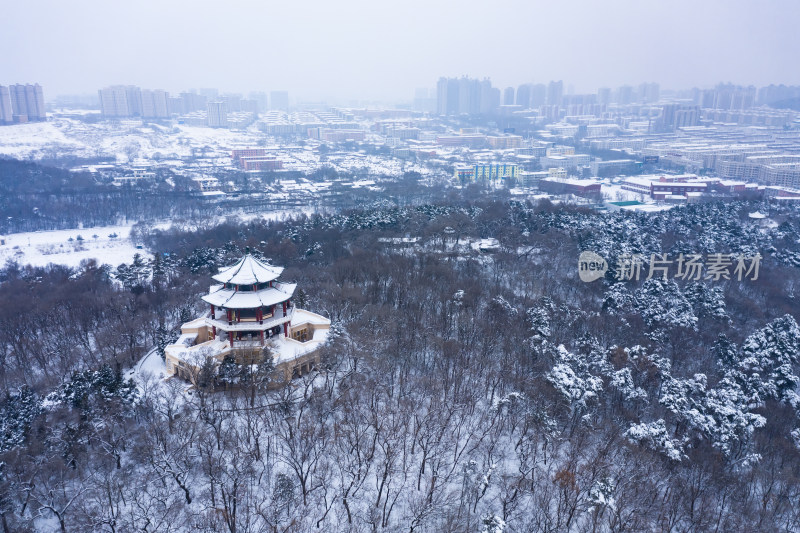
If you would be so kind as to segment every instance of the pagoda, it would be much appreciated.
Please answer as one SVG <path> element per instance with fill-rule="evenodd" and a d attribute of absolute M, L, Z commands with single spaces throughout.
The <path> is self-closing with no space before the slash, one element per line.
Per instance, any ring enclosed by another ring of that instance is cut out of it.
<path fill-rule="evenodd" d="M 249 251 L 234 264 L 220 270 L 212 279 L 216 282 L 202 299 L 210 307 L 204 315 L 182 325 L 180 339 L 165 348 L 167 373 L 191 380 L 209 357 L 221 362 L 226 355 L 232 355 L 242 364 L 257 363 L 253 355 L 267 352 L 272 354 L 277 368 L 282 370 L 287 378 L 309 372 L 318 361 L 314 353 L 327 337 L 331 321 L 322 316 L 296 307 L 292 300 L 297 284 L 278 281 L 284 268 L 271 265 L 252 256 Z"/>
<path fill-rule="evenodd" d="M 291 304 L 291 300 L 297 285 L 277 281 L 284 268 L 268 265 L 258 260 L 248 253 L 235 264 L 221 271 L 212 278 L 220 283 L 211 287 L 209 294 L 201 298 L 210 305 L 210 320 L 213 336 L 217 335 L 217 330 L 224 332 L 231 346 L 238 340 L 252 340 L 256 335 L 263 347 L 266 332 L 268 336 L 278 335 L 283 329 L 283 335 L 287 336 L 294 310 Z"/>

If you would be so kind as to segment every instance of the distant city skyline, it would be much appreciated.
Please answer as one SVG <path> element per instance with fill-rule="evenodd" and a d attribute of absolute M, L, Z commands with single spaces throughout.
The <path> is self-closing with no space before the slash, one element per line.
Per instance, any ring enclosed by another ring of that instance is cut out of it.
<path fill-rule="evenodd" d="M 0 45 L 9 52 L 3 59 L 2 69 L 5 84 L 36 80 L 48 89 L 48 95 L 88 94 L 108 85 L 137 85 L 177 93 L 189 87 L 216 87 L 225 92 L 286 90 L 299 100 L 410 100 L 416 87 L 434 87 L 439 77 L 489 77 L 496 88 L 564 79 L 566 95 L 571 85 L 576 93 L 594 92 L 597 88 L 655 82 L 665 89 L 709 88 L 720 81 L 743 85 L 800 84 L 800 70 L 789 68 L 800 45 L 800 33 L 793 27 L 800 16 L 800 3 L 786 0 L 756 4 L 739 0 L 675 1 L 660 3 L 631 1 L 550 3 L 510 2 L 495 6 L 412 0 L 387 7 L 379 3 L 359 1 L 259 5 L 235 0 L 223 6 L 206 0 L 190 2 L 143 2 L 118 4 L 90 0 L 77 5 L 52 0 L 34 3 L 15 2 L 5 7 L 6 21 L 36 20 L 36 25 L 8 24 L 0 36 Z"/>

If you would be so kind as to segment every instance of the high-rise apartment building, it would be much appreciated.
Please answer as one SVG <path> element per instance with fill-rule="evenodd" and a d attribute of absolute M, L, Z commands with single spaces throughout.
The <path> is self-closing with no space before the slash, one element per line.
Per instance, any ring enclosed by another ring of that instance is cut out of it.
<path fill-rule="evenodd" d="M 127 93 L 124 86 L 111 86 L 98 91 L 101 110 L 104 117 L 127 117 L 129 114 L 127 99 Z"/>
<path fill-rule="evenodd" d="M 0 124 L 11 124 L 13 121 L 13 114 L 10 96 L 10 92 L 8 87 L 0 85 Z"/>
<path fill-rule="evenodd" d="M 225 102 L 226 106 L 228 112 L 237 112 L 241 111 L 241 104 L 242 96 L 239 94 L 224 94 L 219 98 L 213 100 L 220 100 Z"/>
<path fill-rule="evenodd" d="M 678 128 L 696 126 L 700 117 L 700 108 L 696 105 L 689 105 L 673 103 L 664 105 L 660 118 L 656 122 L 656 130 L 663 132 L 671 132 Z"/>
<path fill-rule="evenodd" d="M 546 101 L 547 87 L 543 84 L 533 84 L 531 87 L 531 99 L 530 104 L 531 108 L 538 108 L 545 105 Z"/>
<path fill-rule="evenodd" d="M 639 87 L 638 95 L 640 103 L 654 103 L 658 101 L 660 97 L 660 87 L 658 83 L 642 83 Z"/>
<path fill-rule="evenodd" d="M 169 101 L 169 95 L 165 90 L 141 90 L 141 116 L 145 118 L 167 118 L 170 116 Z"/>
<path fill-rule="evenodd" d="M 168 111 L 170 115 L 175 114 L 183 114 L 183 101 L 181 97 L 177 96 L 171 96 L 167 98 Z"/>
<path fill-rule="evenodd" d="M 458 106 L 460 114 L 476 114 L 480 112 L 480 82 L 476 79 L 464 77 L 459 80 L 459 104 Z"/>
<path fill-rule="evenodd" d="M 514 105 L 515 99 L 515 89 L 512 87 L 508 87 L 504 90 L 503 97 L 503 105 Z"/>
<path fill-rule="evenodd" d="M 743 87 L 730 84 L 718 84 L 715 88 L 710 90 L 698 91 L 695 96 L 695 102 L 699 104 L 702 108 L 707 108 L 725 110 L 742 110 L 751 108 L 755 104 L 756 96 L 756 88 L 753 86 Z"/>
<path fill-rule="evenodd" d="M 634 87 L 625 85 L 627 86 L 622 86 L 617 89 L 617 103 L 621 105 L 626 105 L 634 103 Z"/>
<path fill-rule="evenodd" d="M 776 85 L 772 84 L 758 90 L 758 103 L 769 105 L 778 102 L 791 99 L 800 98 L 800 86 L 796 86 Z"/>
<path fill-rule="evenodd" d="M 563 81 L 559 80 L 560 81 L 552 81 L 548 84 L 547 91 L 547 105 L 554 105 L 558 106 L 561 105 L 564 93 Z"/>
<path fill-rule="evenodd" d="M 228 127 L 227 107 L 225 101 L 212 101 L 208 103 L 207 108 L 208 112 L 207 117 L 207 123 L 209 127 Z"/>
<path fill-rule="evenodd" d="M 437 84 L 437 113 L 440 115 L 453 115 L 459 113 L 459 82 L 457 78 L 447 78 L 441 77 Z"/>
<path fill-rule="evenodd" d="M 206 96 L 197 94 L 193 92 L 184 92 L 179 94 L 182 101 L 182 108 L 181 113 L 184 114 L 196 111 L 206 110 L 208 100 Z"/>
<path fill-rule="evenodd" d="M 480 96 L 479 111 L 483 114 L 488 114 L 495 110 L 500 104 L 500 89 L 492 87 L 491 82 L 487 77 L 484 80 L 480 82 Z"/>
<path fill-rule="evenodd" d="M 597 95 L 597 99 L 598 103 L 602 105 L 606 105 L 610 104 L 611 100 L 611 89 L 606 87 L 598 88 Z"/>
<path fill-rule="evenodd" d="M 516 93 L 516 105 L 520 106 L 524 109 L 528 109 L 530 107 L 531 99 L 531 92 L 532 84 L 523 84 L 518 87 Z"/>
<path fill-rule="evenodd" d="M 115 85 L 98 90 L 98 94 L 102 113 L 104 117 L 127 117 L 142 116 L 143 110 L 142 91 L 139 87 L 130 85 L 129 86 Z"/>
<path fill-rule="evenodd" d="M 436 91 L 437 99 L 437 113 L 441 115 L 468 114 L 491 113 L 500 105 L 500 91 L 492 87 L 489 78 L 481 80 L 465 77 L 459 78 L 439 78 Z"/>
<path fill-rule="evenodd" d="M 42 121 L 46 120 L 46 114 L 42 87 L 38 84 L 17 84 L 6 87 L 0 86 L 0 123 L 10 123 L 14 122 L 18 123 L 32 121 Z"/>
<path fill-rule="evenodd" d="M 136 86 L 125 86 L 127 97 L 129 116 L 142 116 L 142 100 L 141 89 Z"/>

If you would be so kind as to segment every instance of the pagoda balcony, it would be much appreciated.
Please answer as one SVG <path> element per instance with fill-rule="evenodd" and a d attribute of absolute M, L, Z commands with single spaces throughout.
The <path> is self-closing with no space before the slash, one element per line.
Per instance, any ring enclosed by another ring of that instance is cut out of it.
<path fill-rule="evenodd" d="M 206 318 L 206 322 L 208 326 L 213 326 L 222 331 L 265 331 L 285 323 L 291 321 L 294 313 L 294 305 L 287 308 L 286 316 L 283 316 L 282 310 L 278 309 L 274 316 L 269 317 L 259 321 L 254 317 L 249 317 L 238 320 L 234 320 L 229 323 L 225 312 L 218 312 L 214 318 Z"/>

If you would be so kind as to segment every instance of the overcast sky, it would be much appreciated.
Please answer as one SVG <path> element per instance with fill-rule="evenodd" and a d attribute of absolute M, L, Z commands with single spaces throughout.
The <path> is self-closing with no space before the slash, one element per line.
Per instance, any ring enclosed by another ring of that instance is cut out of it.
<path fill-rule="evenodd" d="M 229 92 L 288 89 L 294 99 L 351 98 L 355 99 L 410 100 L 416 87 L 433 87 L 440 76 L 490 77 L 498 87 L 561 79 L 576 92 L 594 92 L 597 87 L 656 81 L 664 88 L 705 87 L 723 81 L 760 86 L 772 83 L 800 84 L 800 0 L 638 0 L 458 1 L 444 0 L 364 1 L 342 0 L 227 1 L 137 0 L 122 2 L 111 0 L 6 1 L 0 38 L 0 83 L 40 82 L 48 99 L 58 94 L 92 93 L 109 84 L 131 84 L 174 91 L 211 86 Z"/>

